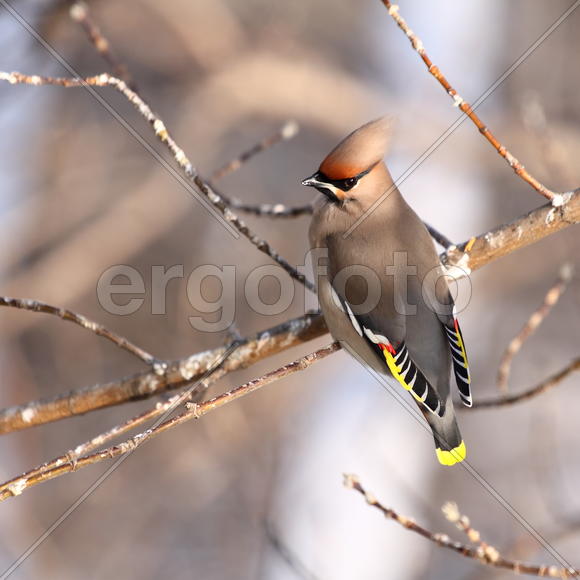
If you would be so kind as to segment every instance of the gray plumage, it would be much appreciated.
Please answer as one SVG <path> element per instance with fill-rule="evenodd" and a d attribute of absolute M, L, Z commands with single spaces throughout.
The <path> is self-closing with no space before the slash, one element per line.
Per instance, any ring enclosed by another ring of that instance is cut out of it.
<path fill-rule="evenodd" d="M 450 390 L 450 377 L 453 353 L 456 367 L 464 362 L 467 379 L 460 385 L 464 402 L 470 405 L 469 382 L 466 357 L 461 335 L 452 311 L 453 303 L 433 241 L 422 222 L 394 186 L 390 173 L 382 160 L 388 143 L 388 121 L 380 119 L 360 128 L 339 144 L 323 162 L 318 172 L 303 182 L 320 190 L 326 196 L 315 210 L 309 233 L 311 248 L 327 249 L 329 258 L 319 264 L 317 284 L 320 305 L 331 334 L 352 354 L 379 373 L 394 378 L 393 367 L 399 374 L 397 386 L 409 387 L 433 432 L 440 462 L 449 466 L 463 459 L 465 450 L 455 418 Z M 375 300 L 369 299 L 369 290 L 380 290 Z M 403 366 L 389 367 L 387 360 L 392 355 L 391 361 Z M 455 354 L 449 344 L 455 337 Z M 364 220 L 350 230 L 363 215 Z M 369 285 L 360 274 L 371 280 Z"/>

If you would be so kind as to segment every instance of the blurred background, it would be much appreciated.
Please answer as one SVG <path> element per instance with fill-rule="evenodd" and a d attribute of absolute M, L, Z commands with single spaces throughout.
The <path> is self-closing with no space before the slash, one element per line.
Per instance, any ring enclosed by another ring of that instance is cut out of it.
<path fill-rule="evenodd" d="M 14 573 L 13 578 L 88 578 L 321 579 L 507 578 L 511 574 L 490 569 L 436 547 L 385 519 L 342 485 L 342 473 L 355 473 L 381 501 L 432 529 L 464 540 L 439 511 L 444 501 L 455 500 L 485 538 L 506 557 L 548 564 L 558 563 L 468 469 L 443 469 L 436 463 L 431 435 L 358 364 L 341 352 L 307 370 L 148 443 L 121 465 Z M 299 185 L 343 135 L 376 116 L 389 113 L 398 119 L 388 164 L 397 178 L 460 116 L 378 1 L 319 2 L 102 0 L 90 3 L 91 12 L 148 101 L 204 176 L 293 118 L 301 127 L 295 139 L 270 149 L 219 183 L 224 192 L 248 202 L 305 204 L 314 193 Z M 244 240 L 234 240 L 88 92 L 78 89 L 0 85 L 0 294 L 38 299 L 83 313 L 162 358 L 176 358 L 225 343 L 228 334 L 195 332 L 187 317 L 201 314 L 188 301 L 184 279 L 168 284 L 166 315 L 151 314 L 151 266 L 183 264 L 186 275 L 202 263 L 237 266 L 236 325 L 244 336 L 303 313 L 305 292 L 298 286 L 292 308 L 278 317 L 256 315 L 243 299 L 243 283 L 250 270 L 269 261 Z M 576 426 L 580 376 L 573 376 L 555 390 L 517 406 L 460 413 L 471 466 L 572 564 L 580 565 L 580 503 L 575 492 L 580 472 L 580 434 Z M 567 191 L 580 185 L 580 116 L 578 63 L 580 11 L 575 12 L 484 101 L 478 113 L 529 170 L 554 191 Z M 403 0 L 400 10 L 431 56 L 466 100 L 473 102 L 570 6 L 570 0 L 535 3 L 493 0 L 468 2 Z M 464 123 L 400 185 L 404 196 L 424 219 L 458 243 L 545 203 L 517 177 L 469 123 Z M 3 408 L 143 370 L 137 360 L 84 330 L 48 316 L 4 309 L 0 311 L 0 403 Z M 497 368 L 503 350 L 544 297 L 564 261 L 578 264 L 579 232 L 571 228 L 479 270 L 471 276 L 471 301 L 460 318 L 472 365 L 475 398 L 494 395 Z M 1 505 L 0 569 L 4 570 L 109 467 L 103 464 L 42 484 Z M 0 440 L 0 475 L 3 481 L 59 454 L 154 404 L 147 400 L 4 436 Z M 516 360 L 510 384 L 513 392 L 533 386 L 578 356 L 580 288 L 578 278 Z M 67 2 L 13 0 L 22 17 L 83 76 L 108 70 L 77 25 L 69 19 Z M 0 6 L 0 70 L 67 76 L 67 71 Z M 146 303 L 131 316 L 111 316 L 97 302 L 96 287 L 101 273 L 114 264 L 129 264 L 145 276 Z M 247 217 L 247 221 L 294 265 L 304 263 L 309 217 L 287 220 Z M 328 335 L 225 378 L 211 392 L 223 391 L 330 342 Z M 100 88 L 101 96 L 163 156 L 171 160 L 143 121 L 118 93 Z M 264 301 L 276 301 L 279 286 L 270 279 L 260 287 Z M 213 300 L 220 290 L 210 284 L 204 290 Z"/>

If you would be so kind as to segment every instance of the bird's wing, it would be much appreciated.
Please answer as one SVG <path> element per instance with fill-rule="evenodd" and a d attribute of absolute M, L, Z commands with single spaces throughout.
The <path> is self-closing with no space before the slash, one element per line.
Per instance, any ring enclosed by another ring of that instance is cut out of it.
<path fill-rule="evenodd" d="M 449 344 L 452 357 L 454 373 L 461 400 L 468 407 L 472 407 L 471 383 L 471 379 L 467 355 L 462 333 L 459 324 L 455 304 L 447 285 L 435 286 L 435 298 L 437 307 L 433 306 L 439 320 L 443 326 Z"/>
<path fill-rule="evenodd" d="M 393 377 L 421 404 L 433 413 L 439 416 L 443 416 L 445 411 L 445 402 L 441 400 L 437 392 L 413 360 L 404 340 L 397 342 L 391 335 L 390 340 L 386 335 L 385 324 L 381 322 L 381 317 L 376 310 L 366 314 L 355 314 L 352 307 L 345 298 L 341 296 L 332 288 L 333 298 L 348 317 L 355 330 L 384 360 Z"/>
<path fill-rule="evenodd" d="M 455 377 L 461 400 L 468 407 L 472 407 L 471 383 L 471 379 L 467 355 L 462 334 L 457 317 L 454 313 L 450 320 L 443 324 L 448 340 L 451 352 Z"/>

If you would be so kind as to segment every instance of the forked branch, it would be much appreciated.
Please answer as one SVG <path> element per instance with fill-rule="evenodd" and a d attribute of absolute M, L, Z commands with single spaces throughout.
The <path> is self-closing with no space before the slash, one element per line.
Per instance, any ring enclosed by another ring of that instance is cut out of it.
<path fill-rule="evenodd" d="M 201 403 L 189 403 L 186 410 L 119 444 L 91 454 L 79 456 L 79 450 L 94 448 L 97 443 L 90 441 L 67 454 L 63 455 L 20 476 L 0 484 L 0 501 L 20 494 L 25 490 L 40 483 L 102 461 L 129 453 L 144 442 L 187 421 L 200 418 L 204 415 L 285 377 L 304 370 L 340 349 L 339 343 L 333 343 L 253 380 L 247 382 L 227 392 Z M 111 437 L 126 431 L 124 426 L 111 430 Z M 141 416 L 137 416 L 135 424 L 142 424 Z M 182 395 L 180 403 L 186 399 Z M 152 416 L 153 410 L 148 412 Z"/>
<path fill-rule="evenodd" d="M 120 348 L 134 355 L 147 364 L 155 367 L 154 370 L 157 374 L 163 374 L 165 369 L 163 363 L 157 360 L 154 356 L 137 346 L 127 339 L 115 333 L 104 326 L 70 310 L 64 308 L 56 307 L 40 301 L 31 299 L 21 299 L 4 296 L 0 296 L 0 307 L 9 307 L 21 310 L 25 310 L 33 312 L 50 314 L 59 318 L 73 323 L 92 332 L 97 335 L 105 338 L 113 343 Z"/>
<path fill-rule="evenodd" d="M 577 578 L 580 574 L 580 569 L 569 567 L 538 565 L 505 559 L 496 548 L 482 541 L 480 533 L 472 528 L 468 518 L 462 515 L 455 504 L 450 503 L 443 505 L 443 511 L 447 518 L 466 534 L 468 538 L 475 546 L 455 541 L 445 534 L 433 532 L 381 503 L 376 497 L 366 490 L 355 475 L 345 475 L 344 480 L 345 486 L 358 492 L 365 498 L 367 504 L 377 509 L 387 518 L 393 520 L 406 529 L 423 537 L 438 546 L 456 553 L 490 567 L 506 569 L 518 574 L 527 574 L 540 577 L 557 578 Z"/>
<path fill-rule="evenodd" d="M 189 159 L 170 134 L 163 121 L 156 115 L 145 101 L 122 80 L 105 73 L 93 77 L 81 78 L 46 77 L 37 75 L 27 75 L 17 72 L 0 72 L 0 80 L 13 84 L 25 84 L 37 86 L 53 85 L 67 88 L 92 87 L 111 87 L 123 95 L 152 127 L 156 137 L 167 147 L 185 176 L 209 204 L 219 212 L 227 224 L 250 241 L 255 247 L 275 261 L 292 277 L 312 291 L 316 291 L 313 284 L 301 273 L 271 247 L 270 243 L 255 234 L 229 207 L 227 202 L 203 179 L 194 167 Z"/>

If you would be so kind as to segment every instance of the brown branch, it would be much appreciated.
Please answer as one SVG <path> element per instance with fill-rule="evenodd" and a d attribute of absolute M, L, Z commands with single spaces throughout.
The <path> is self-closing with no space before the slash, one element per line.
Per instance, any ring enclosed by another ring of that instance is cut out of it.
<path fill-rule="evenodd" d="M 200 418 L 204 415 L 283 378 L 306 369 L 313 364 L 341 349 L 337 342 L 316 351 L 218 396 L 201 403 L 191 403 L 187 404 L 187 410 L 163 422 L 156 426 L 121 443 L 98 452 L 80 457 L 69 458 L 63 455 L 64 462 L 58 464 L 58 459 L 53 460 L 54 467 L 42 470 L 42 466 L 35 469 L 32 476 L 23 475 L 12 479 L 0 485 L 0 501 L 19 495 L 25 490 L 42 482 L 50 480 L 70 472 L 131 452 L 139 445 L 164 432 L 195 418 Z"/>
<path fill-rule="evenodd" d="M 246 151 L 241 153 L 238 157 L 216 170 L 212 173 L 210 183 L 215 192 L 219 191 L 214 187 L 214 182 L 236 171 L 256 155 L 270 148 L 279 142 L 293 138 L 298 133 L 298 125 L 293 121 L 288 121 L 275 133 L 263 139 Z M 250 204 L 236 198 L 227 196 L 221 191 L 218 192 L 230 208 L 260 217 L 283 218 L 291 218 L 313 214 L 313 203 L 292 207 L 280 203 L 274 204 L 267 203 L 263 204 Z"/>
<path fill-rule="evenodd" d="M 356 475 L 345 475 L 344 483 L 347 488 L 355 490 L 361 494 L 369 505 L 377 509 L 387 518 L 396 522 L 405 528 L 425 538 L 434 544 L 490 567 L 506 569 L 518 574 L 527 574 L 541 577 L 560 578 L 575 578 L 580 576 L 580 570 L 572 567 L 565 567 L 538 565 L 509 560 L 502 557 L 496 548 L 481 541 L 479 533 L 471 528 L 468 519 L 460 514 L 456 508 L 449 504 L 444 505 L 444 511 L 449 519 L 468 535 L 470 541 L 477 543 L 477 547 L 472 546 L 451 540 L 446 534 L 432 532 L 408 518 L 385 506 L 363 487 Z"/>
<path fill-rule="evenodd" d="M 136 85 L 130 74 L 126 65 L 120 61 L 113 53 L 109 42 L 100 29 L 89 16 L 89 9 L 86 3 L 82 1 L 75 1 L 70 8 L 70 17 L 81 26 L 91 43 L 99 54 L 110 66 L 114 74 L 125 82 L 133 91 L 137 91 Z"/>
<path fill-rule="evenodd" d="M 443 505 L 442 510 L 447 520 L 456 525 L 457 528 L 463 532 L 471 543 L 478 545 L 478 551 L 482 557 L 495 562 L 499 556 L 499 552 L 492 546 L 483 541 L 479 532 L 472 527 L 468 517 L 461 514 L 457 505 L 455 502 L 448 502 Z"/>
<path fill-rule="evenodd" d="M 237 157 L 214 171 L 211 175 L 210 180 L 216 181 L 240 169 L 241 167 L 255 156 L 274 146 L 282 141 L 286 141 L 291 139 L 297 134 L 299 129 L 298 124 L 294 121 L 287 121 L 281 128 L 271 135 L 263 139 L 247 150 L 243 152 Z"/>
<path fill-rule="evenodd" d="M 508 390 L 508 383 L 512 362 L 515 356 L 520 350 L 527 339 L 534 334 L 536 330 L 557 303 L 568 286 L 573 274 L 573 266 L 570 264 L 565 264 L 561 269 L 558 280 L 549 290 L 539 308 L 534 311 L 518 334 L 512 339 L 503 355 L 498 369 L 497 382 L 498 388 L 506 394 Z"/>
<path fill-rule="evenodd" d="M 168 390 L 179 388 L 203 375 L 212 362 L 222 354 L 224 346 L 168 363 L 166 374 L 162 378 L 150 372 L 138 374 L 102 385 L 88 386 L 48 400 L 37 400 L 21 405 L 0 410 L 0 434 L 66 418 L 98 409 L 155 396 Z M 476 270 L 501 257 L 580 221 L 580 192 L 574 192 L 563 206 L 554 209 L 549 203 L 511 222 L 449 249 L 440 255 L 442 262 L 448 265 L 456 265 L 467 271 Z M 225 366 L 228 372 L 247 367 L 257 361 L 307 341 L 321 336 L 328 331 L 321 315 L 308 314 L 260 333 L 237 351 L 228 361 Z"/>
<path fill-rule="evenodd" d="M 129 341 L 129 340 L 113 332 L 104 326 L 88 319 L 81 315 L 67 309 L 56 307 L 40 301 L 29 299 L 20 299 L 4 296 L 0 296 L 0 307 L 8 307 L 35 312 L 47 313 L 80 326 L 110 341 L 120 348 L 134 355 L 147 364 L 154 366 L 156 374 L 163 374 L 165 367 L 163 363 L 147 352 Z"/>
<path fill-rule="evenodd" d="M 564 203 L 559 207 L 553 207 L 550 203 L 535 209 L 511 222 L 497 227 L 491 230 L 457 246 L 453 246 L 441 255 L 442 262 L 449 266 L 457 266 L 462 268 L 468 273 L 482 267 L 492 261 L 536 242 L 548 236 L 569 226 L 580 222 L 580 189 L 566 195 Z"/>
<path fill-rule="evenodd" d="M 0 410 L 0 434 L 6 433 L 62 419 L 119 404 L 149 398 L 167 391 L 183 387 L 193 381 L 199 380 L 226 352 L 228 348 L 224 346 L 191 355 L 182 359 L 168 362 L 165 373 L 161 376 L 151 371 L 140 373 L 108 383 L 95 385 L 79 389 L 48 399 L 40 399 L 17 406 Z M 227 373 L 246 368 L 259 361 L 292 347 L 325 334 L 327 330 L 321 315 L 317 314 L 308 314 L 301 317 L 287 321 L 282 324 L 259 333 L 237 348 L 224 364 L 223 368 Z"/>
<path fill-rule="evenodd" d="M 474 409 L 479 409 L 506 406 L 528 400 L 547 391 L 552 389 L 573 373 L 580 370 L 580 358 L 576 358 L 566 367 L 534 387 L 521 393 L 484 400 L 475 400 L 471 408 Z"/>
<path fill-rule="evenodd" d="M 264 138 L 234 159 L 213 172 L 210 179 L 211 187 L 217 192 L 214 182 L 239 169 L 252 158 L 280 142 L 292 139 L 298 132 L 298 124 L 294 121 L 287 121 L 276 133 Z M 219 195 L 231 208 L 260 217 L 290 218 L 313 214 L 313 204 L 309 203 L 300 206 L 292 207 L 279 203 L 250 204 L 234 197 L 229 197 L 220 191 Z"/>
<path fill-rule="evenodd" d="M 157 403 L 153 408 L 149 409 L 77 446 L 73 449 L 20 475 L 0 484 L 0 502 L 3 498 L 2 493 L 9 490 L 11 495 L 19 495 L 13 491 L 18 490 L 19 481 L 42 477 L 46 473 L 59 468 L 63 464 L 69 463 L 74 471 L 79 458 L 101 447 L 106 443 L 140 426 L 161 416 L 167 415 L 183 404 L 200 397 L 210 385 L 227 373 L 218 364 L 215 369 L 211 369 L 207 372 L 205 378 L 183 391 L 169 398 L 164 402 Z"/>
<path fill-rule="evenodd" d="M 268 203 L 262 204 L 255 204 L 247 203 L 237 198 L 228 196 L 221 190 L 217 188 L 210 182 L 212 188 L 224 201 L 228 207 L 253 215 L 260 217 L 281 218 L 290 218 L 299 217 L 305 215 L 311 215 L 314 210 L 314 201 L 308 203 L 300 206 L 287 206 L 280 203 L 272 204 Z"/>
<path fill-rule="evenodd" d="M 111 87 L 123 95 L 134 107 L 142 117 L 146 119 L 153 129 L 156 137 L 167 147 L 187 179 L 194 184 L 198 191 L 223 217 L 224 221 L 246 238 L 259 250 L 276 262 L 293 278 L 314 292 L 316 288 L 309 280 L 273 249 L 267 241 L 257 236 L 228 206 L 227 202 L 216 192 L 212 188 L 210 184 L 201 177 L 184 152 L 178 145 L 168 131 L 164 123 L 151 109 L 147 103 L 122 80 L 105 73 L 92 77 L 80 78 L 45 77 L 37 75 L 26 75 L 16 72 L 0 72 L 0 81 L 5 81 L 11 84 L 27 84 L 37 86 L 53 85 L 67 88 L 90 87 Z"/>
<path fill-rule="evenodd" d="M 420 56 L 431 75 L 438 81 L 453 100 L 455 105 L 473 122 L 480 132 L 494 148 L 500 156 L 504 158 L 517 175 L 542 195 L 551 201 L 554 207 L 560 206 L 564 200 L 564 195 L 550 190 L 527 171 L 518 159 L 513 156 L 492 133 L 475 112 L 471 105 L 462 98 L 449 82 L 438 67 L 434 65 L 427 53 L 422 42 L 413 32 L 399 13 L 399 6 L 387 0 L 380 0 L 387 9 L 389 14 L 408 38 L 413 48 Z"/>
<path fill-rule="evenodd" d="M 280 218 L 293 218 L 313 214 L 313 203 L 309 203 L 301 206 L 288 206 L 279 203 L 273 204 L 249 204 L 236 198 L 228 198 L 229 206 L 237 210 L 253 215 L 261 217 Z"/>

